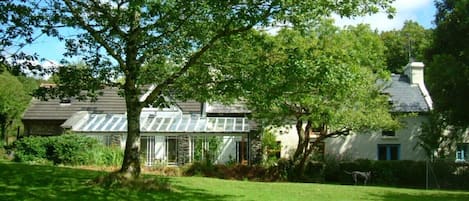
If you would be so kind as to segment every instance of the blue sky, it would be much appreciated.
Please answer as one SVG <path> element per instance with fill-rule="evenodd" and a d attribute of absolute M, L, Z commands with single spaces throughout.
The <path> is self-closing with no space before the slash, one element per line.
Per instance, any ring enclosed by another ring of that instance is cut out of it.
<path fill-rule="evenodd" d="M 401 28 L 405 20 L 410 20 L 417 21 L 418 23 L 426 28 L 434 28 L 433 21 L 436 10 L 434 6 L 433 0 L 397 0 L 392 4 L 396 8 L 397 12 L 393 19 L 387 19 L 387 14 L 383 12 L 374 15 L 352 19 L 342 19 L 335 15 L 336 25 L 341 27 L 348 25 L 352 25 L 360 23 L 365 23 L 370 24 L 373 29 L 383 31 Z M 31 45 L 27 46 L 23 50 L 28 53 L 36 52 L 43 58 L 50 60 L 49 62 L 60 61 L 62 55 L 65 51 L 63 42 L 61 42 L 54 38 L 43 36 L 36 41 Z M 10 49 L 9 52 L 14 52 L 14 49 Z"/>

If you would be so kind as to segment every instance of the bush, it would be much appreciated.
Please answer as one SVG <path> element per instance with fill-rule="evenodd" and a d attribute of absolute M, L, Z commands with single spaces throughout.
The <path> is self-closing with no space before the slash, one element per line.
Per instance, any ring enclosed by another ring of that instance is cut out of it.
<path fill-rule="evenodd" d="M 15 151 L 14 150 L 15 155 L 14 160 L 18 162 L 35 162 L 47 160 L 47 144 L 49 144 L 49 142 L 50 138 L 40 137 L 28 137 L 20 140 L 15 141 L 13 146 Z"/>
<path fill-rule="evenodd" d="M 99 146 L 99 142 L 96 139 L 84 136 L 71 134 L 66 135 L 56 136 L 50 138 L 49 144 L 45 146 L 47 146 L 47 159 L 51 161 L 55 164 L 76 165 L 84 165 L 89 163 L 90 157 L 89 159 L 90 152 L 94 152 L 94 150 Z"/>
<path fill-rule="evenodd" d="M 98 142 L 95 138 L 92 138 L 81 135 L 69 134 L 49 137 L 29 137 L 18 140 L 14 143 L 15 156 L 14 160 L 20 162 L 43 163 L 48 163 L 68 165 L 96 165 L 115 166 L 121 164 L 123 157 L 123 151 L 118 147 L 107 147 Z"/>

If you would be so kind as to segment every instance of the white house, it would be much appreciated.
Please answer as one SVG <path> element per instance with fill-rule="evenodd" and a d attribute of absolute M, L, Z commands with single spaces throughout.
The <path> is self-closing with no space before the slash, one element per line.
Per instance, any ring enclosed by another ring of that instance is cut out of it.
<path fill-rule="evenodd" d="M 393 74 L 390 81 L 386 83 L 382 93 L 389 94 L 392 107 L 392 112 L 406 114 L 408 116 L 401 118 L 404 127 L 394 131 L 377 131 L 369 133 L 352 133 L 347 136 L 326 139 L 324 143 L 324 153 L 326 157 L 331 157 L 349 160 L 360 159 L 383 160 L 425 160 L 426 156 L 424 150 L 417 146 L 418 139 L 416 137 L 423 122 L 427 120 L 426 114 L 432 109 L 432 101 L 424 84 L 423 73 L 424 65 L 420 62 L 412 62 L 406 66 L 404 75 Z M 274 130 L 281 145 L 281 157 L 289 158 L 297 146 L 298 138 L 295 127 L 289 128 L 278 128 Z"/>
<path fill-rule="evenodd" d="M 242 104 L 225 105 L 201 103 L 193 101 L 178 102 L 167 109 L 145 108 L 141 114 L 141 146 L 144 160 L 146 165 L 154 165 L 159 163 L 179 165 L 209 158 L 216 163 L 238 162 L 247 163 L 252 159 L 259 144 L 251 142 L 256 131 L 255 125 L 248 118 L 250 111 Z M 383 93 L 388 94 L 392 105 L 392 112 L 407 115 L 401 118 L 404 126 L 396 131 L 377 131 L 369 133 L 352 133 L 345 137 L 326 139 L 323 144 L 325 156 L 343 159 L 400 160 L 426 160 L 425 151 L 417 145 L 417 136 L 421 123 L 427 121 L 427 114 L 432 108 L 432 101 L 425 86 L 423 76 L 424 67 L 423 63 L 413 62 L 406 66 L 405 73 L 401 75 L 393 74 L 389 82 L 384 83 Z M 69 129 L 73 132 L 98 138 L 105 144 L 124 147 L 125 143 L 127 125 L 124 99 L 117 95 L 116 89 L 106 89 L 104 95 L 96 102 L 81 102 L 71 99 L 65 102 L 57 100 L 47 101 L 34 100 L 22 118 L 25 125 L 25 135 L 58 135 Z M 293 154 L 298 142 L 298 137 L 294 128 L 283 127 L 272 130 L 281 146 L 280 154 L 281 158 L 288 158 Z M 469 143 L 457 143 L 454 154 L 457 161 L 468 161 Z"/>

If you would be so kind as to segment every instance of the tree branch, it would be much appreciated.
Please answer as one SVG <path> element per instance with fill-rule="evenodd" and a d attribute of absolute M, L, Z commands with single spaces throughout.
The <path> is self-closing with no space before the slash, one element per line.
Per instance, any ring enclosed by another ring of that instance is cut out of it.
<path fill-rule="evenodd" d="M 110 16 L 112 15 L 104 9 L 101 8 L 99 3 L 97 3 L 101 1 L 92 1 L 94 5 L 94 7 L 98 8 L 97 10 L 101 11 L 106 17 L 107 19 L 112 20 L 109 24 L 112 28 L 119 36 L 124 37 L 126 36 L 126 33 L 119 28 L 116 24 L 118 24 L 115 22 L 121 19 L 114 16 Z M 99 9 L 100 8 L 102 9 Z"/>
<path fill-rule="evenodd" d="M 331 133 L 326 134 L 324 138 L 324 139 L 327 138 L 331 137 L 333 138 L 341 136 L 348 136 L 350 133 L 351 129 L 349 128 L 343 128 L 343 129 L 335 131 Z"/>
<path fill-rule="evenodd" d="M 246 31 L 251 29 L 254 25 L 248 25 L 248 26 L 233 30 L 228 31 L 224 30 L 220 32 L 216 35 L 206 44 L 191 56 L 189 59 L 180 70 L 172 75 L 163 82 L 157 85 L 155 89 L 149 95 L 144 102 L 144 105 L 150 105 L 161 93 L 162 89 L 175 82 L 177 78 L 178 78 L 186 72 L 191 66 L 195 64 L 198 59 L 212 46 L 215 42 L 221 38 L 239 33 Z"/>
<path fill-rule="evenodd" d="M 80 13 L 75 9 L 70 0 L 64 0 L 64 1 L 68 8 L 71 12 L 75 19 L 78 20 L 78 24 L 83 28 L 89 33 L 90 33 L 93 38 L 101 45 L 105 48 L 108 53 L 118 62 L 121 67 L 125 66 L 125 62 L 114 50 L 110 45 L 106 43 L 105 39 L 101 36 L 99 35 L 98 31 L 94 29 L 87 23 L 85 21 L 80 15 Z"/>

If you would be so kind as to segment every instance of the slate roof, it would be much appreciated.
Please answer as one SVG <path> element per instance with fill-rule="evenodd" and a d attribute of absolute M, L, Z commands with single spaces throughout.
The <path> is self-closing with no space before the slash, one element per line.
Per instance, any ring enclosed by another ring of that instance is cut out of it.
<path fill-rule="evenodd" d="M 216 116 L 224 114 L 241 115 L 248 114 L 252 112 L 247 108 L 245 104 L 241 102 L 236 102 L 232 104 L 228 105 L 227 105 L 220 103 L 215 103 L 217 102 L 208 104 L 206 110 L 207 116 L 215 115 Z"/>
<path fill-rule="evenodd" d="M 200 114 L 201 112 L 201 103 L 197 101 L 193 100 L 186 100 L 188 101 L 180 102 L 182 101 L 177 101 L 176 104 L 183 112 L 184 113 L 196 113 Z"/>
<path fill-rule="evenodd" d="M 79 101 L 71 97 L 71 104 L 61 104 L 59 99 L 52 99 L 47 101 L 43 101 L 36 99 L 32 100 L 28 108 L 23 115 L 23 120 L 67 120 L 75 113 L 79 111 L 86 111 L 98 114 L 102 113 L 111 114 L 122 114 L 126 113 L 126 107 L 124 98 L 118 95 L 118 88 L 107 88 L 103 90 L 103 95 L 98 97 L 97 102 L 83 101 Z M 201 103 L 193 100 L 189 100 L 183 102 L 177 100 L 175 104 L 185 113 L 201 113 Z"/>
<path fill-rule="evenodd" d="M 430 108 L 421 89 L 418 85 L 414 84 L 410 84 L 409 78 L 405 75 L 392 74 L 390 81 L 386 83 L 385 88 L 384 86 L 383 92 L 390 95 L 390 100 L 392 104 L 392 108 L 394 112 L 429 112 Z"/>
<path fill-rule="evenodd" d="M 79 101 L 75 99 L 71 98 L 70 104 L 61 104 L 59 99 L 55 99 L 46 101 L 42 101 L 37 99 L 33 99 L 30 104 L 30 105 L 23 115 L 23 120 L 65 120 L 71 117 L 75 113 L 79 111 L 89 111 L 93 113 L 102 113 L 123 114 L 126 112 L 126 108 L 125 101 L 122 97 L 118 95 L 116 88 L 108 88 L 103 90 L 103 96 L 99 96 L 97 102 L 83 101 Z"/>

